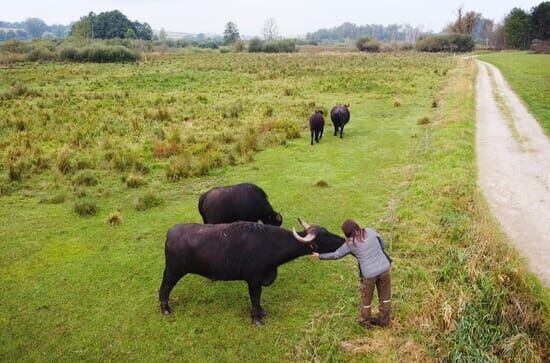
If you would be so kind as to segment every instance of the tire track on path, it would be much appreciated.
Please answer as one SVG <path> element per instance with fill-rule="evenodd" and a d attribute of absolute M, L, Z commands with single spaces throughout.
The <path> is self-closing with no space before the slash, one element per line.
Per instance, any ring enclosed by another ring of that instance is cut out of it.
<path fill-rule="evenodd" d="M 479 178 L 479 185 L 488 201 L 492 212 L 499 222 L 503 230 L 514 245 L 527 259 L 530 270 L 537 274 L 546 286 L 550 286 L 550 140 L 544 133 L 539 124 L 529 112 L 504 79 L 500 71 L 493 65 L 477 60 L 478 72 L 476 83 L 476 108 L 477 130 L 476 134 L 477 162 Z"/>

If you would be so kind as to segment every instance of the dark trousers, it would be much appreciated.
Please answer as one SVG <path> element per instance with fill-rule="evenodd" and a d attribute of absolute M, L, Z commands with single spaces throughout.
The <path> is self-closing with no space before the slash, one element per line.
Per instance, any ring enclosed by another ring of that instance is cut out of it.
<path fill-rule="evenodd" d="M 373 278 L 361 278 L 360 286 L 361 300 L 360 320 L 367 326 L 371 326 L 371 306 L 373 298 L 375 285 L 378 293 L 379 303 L 379 318 L 380 326 L 388 326 L 390 322 L 391 310 L 391 281 L 390 270 L 389 270 Z"/>

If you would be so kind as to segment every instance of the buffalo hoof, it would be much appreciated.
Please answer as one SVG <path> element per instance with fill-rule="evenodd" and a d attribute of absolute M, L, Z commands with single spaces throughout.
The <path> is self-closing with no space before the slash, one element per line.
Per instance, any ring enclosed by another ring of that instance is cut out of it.
<path fill-rule="evenodd" d="M 171 308 L 170 307 L 167 303 L 161 303 L 160 307 L 161 309 L 162 314 L 166 315 L 170 315 L 172 312 Z"/>
<path fill-rule="evenodd" d="M 256 326 L 261 326 L 265 325 L 265 324 L 262 318 L 253 318 L 252 320 L 252 324 Z"/>

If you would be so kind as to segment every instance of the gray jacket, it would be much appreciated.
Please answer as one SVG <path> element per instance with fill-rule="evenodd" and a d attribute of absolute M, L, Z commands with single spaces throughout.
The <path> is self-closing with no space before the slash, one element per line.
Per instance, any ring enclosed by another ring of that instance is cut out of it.
<path fill-rule="evenodd" d="M 374 230 L 370 228 L 366 228 L 366 238 L 362 241 L 356 241 L 355 246 L 351 241 L 347 241 L 339 248 L 335 251 L 331 253 L 320 254 L 319 258 L 323 260 L 332 260 L 339 259 L 349 254 L 351 254 L 358 259 L 360 276 L 367 278 L 372 278 L 377 276 L 384 272 L 388 271 L 390 267 L 391 261 L 390 257 L 385 253 L 385 243 L 378 233 Z"/>

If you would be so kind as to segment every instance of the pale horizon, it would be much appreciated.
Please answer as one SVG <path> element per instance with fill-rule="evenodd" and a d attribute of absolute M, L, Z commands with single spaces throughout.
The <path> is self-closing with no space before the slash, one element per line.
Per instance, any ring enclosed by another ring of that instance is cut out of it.
<path fill-rule="evenodd" d="M 149 23 L 154 30 L 164 29 L 169 32 L 222 34 L 226 23 L 230 21 L 236 23 L 241 34 L 249 36 L 260 35 L 264 20 L 272 16 L 276 21 L 281 36 L 301 36 L 322 28 L 330 28 L 349 22 L 359 25 L 372 24 L 408 24 L 429 31 L 439 32 L 456 17 L 456 9 L 462 4 L 465 11 L 471 10 L 482 13 L 484 17 L 499 22 L 514 6 L 528 11 L 542 1 L 518 0 L 487 1 L 457 0 L 440 1 L 430 0 L 415 2 L 400 0 L 391 0 L 380 2 L 353 0 L 343 0 L 336 2 L 330 2 L 307 0 L 298 2 L 286 0 L 270 1 L 236 0 L 229 3 L 218 0 L 206 0 L 191 3 L 168 0 L 153 1 L 149 0 L 99 0 L 85 3 L 63 0 L 46 2 L 35 0 L 22 0 L 12 3 L 0 14 L 0 21 L 19 22 L 29 18 L 39 18 L 45 21 L 48 25 L 59 24 L 67 25 L 92 11 L 96 13 L 118 9 L 132 20 Z"/>

